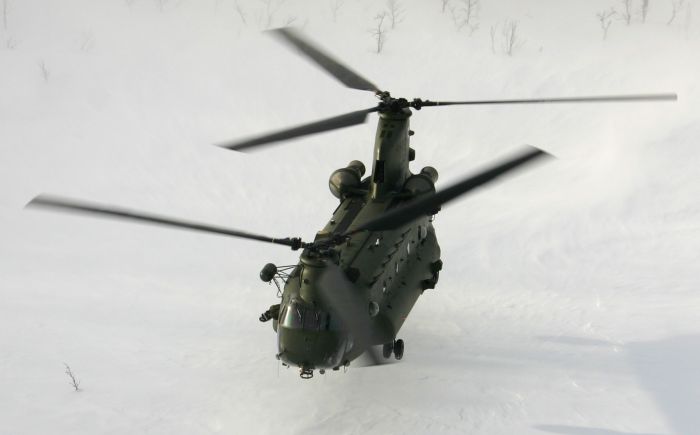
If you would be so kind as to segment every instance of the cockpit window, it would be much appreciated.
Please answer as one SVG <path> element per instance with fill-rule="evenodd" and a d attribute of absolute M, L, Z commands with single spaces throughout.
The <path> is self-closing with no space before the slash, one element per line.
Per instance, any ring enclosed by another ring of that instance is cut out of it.
<path fill-rule="evenodd" d="M 292 300 L 285 308 L 281 316 L 281 320 L 280 324 L 284 327 L 292 329 L 317 330 L 327 330 L 329 325 L 329 317 L 327 313 L 320 311 L 294 300 Z"/>
<path fill-rule="evenodd" d="M 303 325 L 303 309 L 298 303 L 292 302 L 286 307 L 282 318 L 281 325 L 287 328 L 297 329 L 301 329 Z"/>
<path fill-rule="evenodd" d="M 312 310 L 306 310 L 304 318 L 304 329 L 311 330 L 324 330 L 328 329 L 328 315 L 324 312 Z"/>

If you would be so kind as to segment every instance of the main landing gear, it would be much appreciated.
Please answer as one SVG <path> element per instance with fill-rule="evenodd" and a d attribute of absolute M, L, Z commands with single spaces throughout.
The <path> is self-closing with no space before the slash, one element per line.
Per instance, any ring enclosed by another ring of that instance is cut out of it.
<path fill-rule="evenodd" d="M 404 342 L 401 338 L 391 343 L 387 343 L 383 345 L 383 357 L 388 360 L 391 356 L 393 354 L 396 360 L 400 360 L 403 358 L 404 348 Z"/>

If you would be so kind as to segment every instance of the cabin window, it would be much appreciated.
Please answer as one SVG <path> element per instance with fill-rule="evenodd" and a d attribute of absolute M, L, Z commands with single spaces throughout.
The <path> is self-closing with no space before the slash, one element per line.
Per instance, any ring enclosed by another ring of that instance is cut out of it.
<path fill-rule="evenodd" d="M 380 246 L 380 238 L 378 237 L 375 242 L 374 245 L 376 247 Z"/>
<path fill-rule="evenodd" d="M 410 254 L 410 244 L 409 242 L 406 246 L 407 255 L 408 254 Z"/>
<path fill-rule="evenodd" d="M 395 265 L 395 273 L 398 273 L 399 269 L 399 265 L 398 261 Z"/>

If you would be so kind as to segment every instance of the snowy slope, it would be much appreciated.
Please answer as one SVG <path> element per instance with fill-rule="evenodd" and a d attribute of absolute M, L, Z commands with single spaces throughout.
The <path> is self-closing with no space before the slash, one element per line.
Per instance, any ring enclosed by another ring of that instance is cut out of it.
<path fill-rule="evenodd" d="M 439 0 L 403 0 L 405 13 L 378 56 L 369 30 L 384 1 L 346 1 L 333 21 L 330 0 L 272 2 L 272 27 L 291 22 L 393 95 L 438 99 L 469 99 L 676 91 L 678 103 L 474 107 L 425 109 L 412 118 L 415 171 L 426 164 L 438 167 L 442 186 L 526 143 L 548 150 L 559 158 L 446 207 L 435 223 L 446 263 L 439 286 L 422 297 L 399 335 L 406 340 L 406 356 L 400 364 L 325 374 L 307 382 L 277 365 L 273 330 L 256 319 L 275 299 L 275 291 L 256 276 L 264 263 L 293 264 L 294 253 L 278 247 L 156 228 L 23 210 L 23 205 L 38 192 L 53 192 L 276 235 L 312 238 L 336 205 L 325 184 L 330 172 L 353 159 L 370 160 L 376 117 L 363 126 L 308 138 L 259 153 L 241 156 L 210 144 L 373 105 L 373 96 L 344 88 L 263 33 L 268 17 L 263 2 L 254 0 L 63 0 L 8 0 L 7 26 L 0 24 L 0 418 L 0 434 L 426 433 L 624 435 L 698 433 L 700 393 L 700 230 L 699 119 L 700 30 L 694 20 L 700 4 L 690 0 L 670 26 L 671 1 L 651 0 L 646 24 L 636 14 L 630 27 L 615 19 L 604 42 L 595 13 L 620 3 L 610 0 L 564 2 L 552 0 L 482 1 L 475 32 L 458 31 Z M 523 43 L 512 56 L 492 52 L 490 28 L 517 19 Z M 65 361 L 77 373 L 83 391 L 73 393 L 63 372 Z"/>

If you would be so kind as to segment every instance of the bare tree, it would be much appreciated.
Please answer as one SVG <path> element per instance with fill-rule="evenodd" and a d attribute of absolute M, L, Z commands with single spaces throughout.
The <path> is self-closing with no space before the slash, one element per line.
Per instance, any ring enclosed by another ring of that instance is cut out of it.
<path fill-rule="evenodd" d="M 80 391 L 79 384 L 80 386 L 80 382 L 72 371 L 68 364 L 64 363 L 65 367 L 65 372 L 67 376 L 68 376 L 70 380 L 69 384 L 73 387 L 76 392 Z"/>
<path fill-rule="evenodd" d="M 669 20 L 667 21 L 667 25 L 670 25 L 675 19 L 679 11 L 680 11 L 684 8 L 686 1 L 687 0 L 671 0 L 672 11 Z"/>
<path fill-rule="evenodd" d="M 506 21 L 503 26 L 501 33 L 503 40 L 503 50 L 506 55 L 512 56 L 515 50 L 520 47 L 523 43 L 518 33 L 518 21 L 513 20 L 511 21 Z"/>
<path fill-rule="evenodd" d="M 169 6 L 171 9 L 180 5 L 182 1 L 183 0 L 155 0 L 155 2 L 158 8 L 161 12 L 164 12 Z M 134 2 L 134 0 L 126 0 L 129 1 Z"/>
<path fill-rule="evenodd" d="M 87 52 L 91 51 L 94 46 L 94 34 L 91 32 L 87 32 L 82 34 L 80 46 L 81 51 L 86 52 Z"/>
<path fill-rule="evenodd" d="M 39 65 L 41 75 L 44 81 L 48 83 L 50 76 L 50 71 L 49 71 L 47 66 L 44 61 L 45 60 L 41 60 L 38 65 Z"/>
<path fill-rule="evenodd" d="M 612 22 L 612 18 L 616 13 L 615 8 L 609 8 L 611 9 L 600 11 L 596 15 L 600 23 L 600 25 L 603 31 L 603 40 L 606 40 L 608 32 Z"/>
<path fill-rule="evenodd" d="M 240 5 L 238 1 L 236 1 L 234 6 L 239 17 L 244 25 L 247 25 L 246 15 L 244 11 Z"/>
<path fill-rule="evenodd" d="M 444 13 L 450 1 L 451 0 L 441 0 L 442 6 L 442 12 Z"/>
<path fill-rule="evenodd" d="M 457 13 L 458 8 L 455 6 L 450 6 L 450 12 L 453 22 L 458 30 L 460 30 L 462 26 L 460 23 L 459 16 L 458 11 Z"/>
<path fill-rule="evenodd" d="M 3 13 L 3 25 L 5 30 L 9 29 L 8 28 L 8 19 L 7 21 L 9 10 L 9 0 L 3 0 L 2 15 Z"/>
<path fill-rule="evenodd" d="M 386 18 L 387 13 L 383 11 L 375 17 L 376 25 L 371 31 L 372 36 L 375 38 L 376 44 L 376 52 L 378 55 L 382 51 L 386 38 L 386 29 L 384 29 L 384 22 Z"/>
<path fill-rule="evenodd" d="M 331 11 L 334 23 L 335 21 L 336 23 L 338 15 L 345 2 L 344 0 L 331 0 Z"/>
<path fill-rule="evenodd" d="M 641 6 L 641 10 L 642 22 L 646 22 L 646 20 L 649 8 L 649 0 L 642 0 Z"/>
<path fill-rule="evenodd" d="M 460 30 L 466 26 L 469 30 L 472 34 L 478 27 L 476 20 L 480 4 L 479 0 L 459 0 L 458 5 L 451 6 L 450 9 L 453 21 L 458 30 Z"/>
<path fill-rule="evenodd" d="M 265 26 L 263 27 L 267 29 L 273 26 L 274 19 L 276 14 L 285 1 L 286 0 L 261 0 L 264 6 Z"/>
<path fill-rule="evenodd" d="M 491 50 L 494 55 L 496 53 L 495 40 L 496 40 L 497 26 L 493 24 L 490 28 L 491 49 Z"/>
<path fill-rule="evenodd" d="M 623 20 L 625 21 L 626 25 L 630 25 L 632 17 L 632 0 L 621 0 L 622 6 L 622 10 L 620 14 Z"/>
<path fill-rule="evenodd" d="M 6 40 L 6 44 L 5 44 L 7 49 L 12 50 L 17 47 L 17 42 L 14 38 L 10 37 Z"/>
<path fill-rule="evenodd" d="M 394 29 L 396 24 L 403 21 L 403 17 L 405 10 L 399 0 L 387 0 L 387 8 L 390 20 L 391 20 L 391 28 Z"/>

